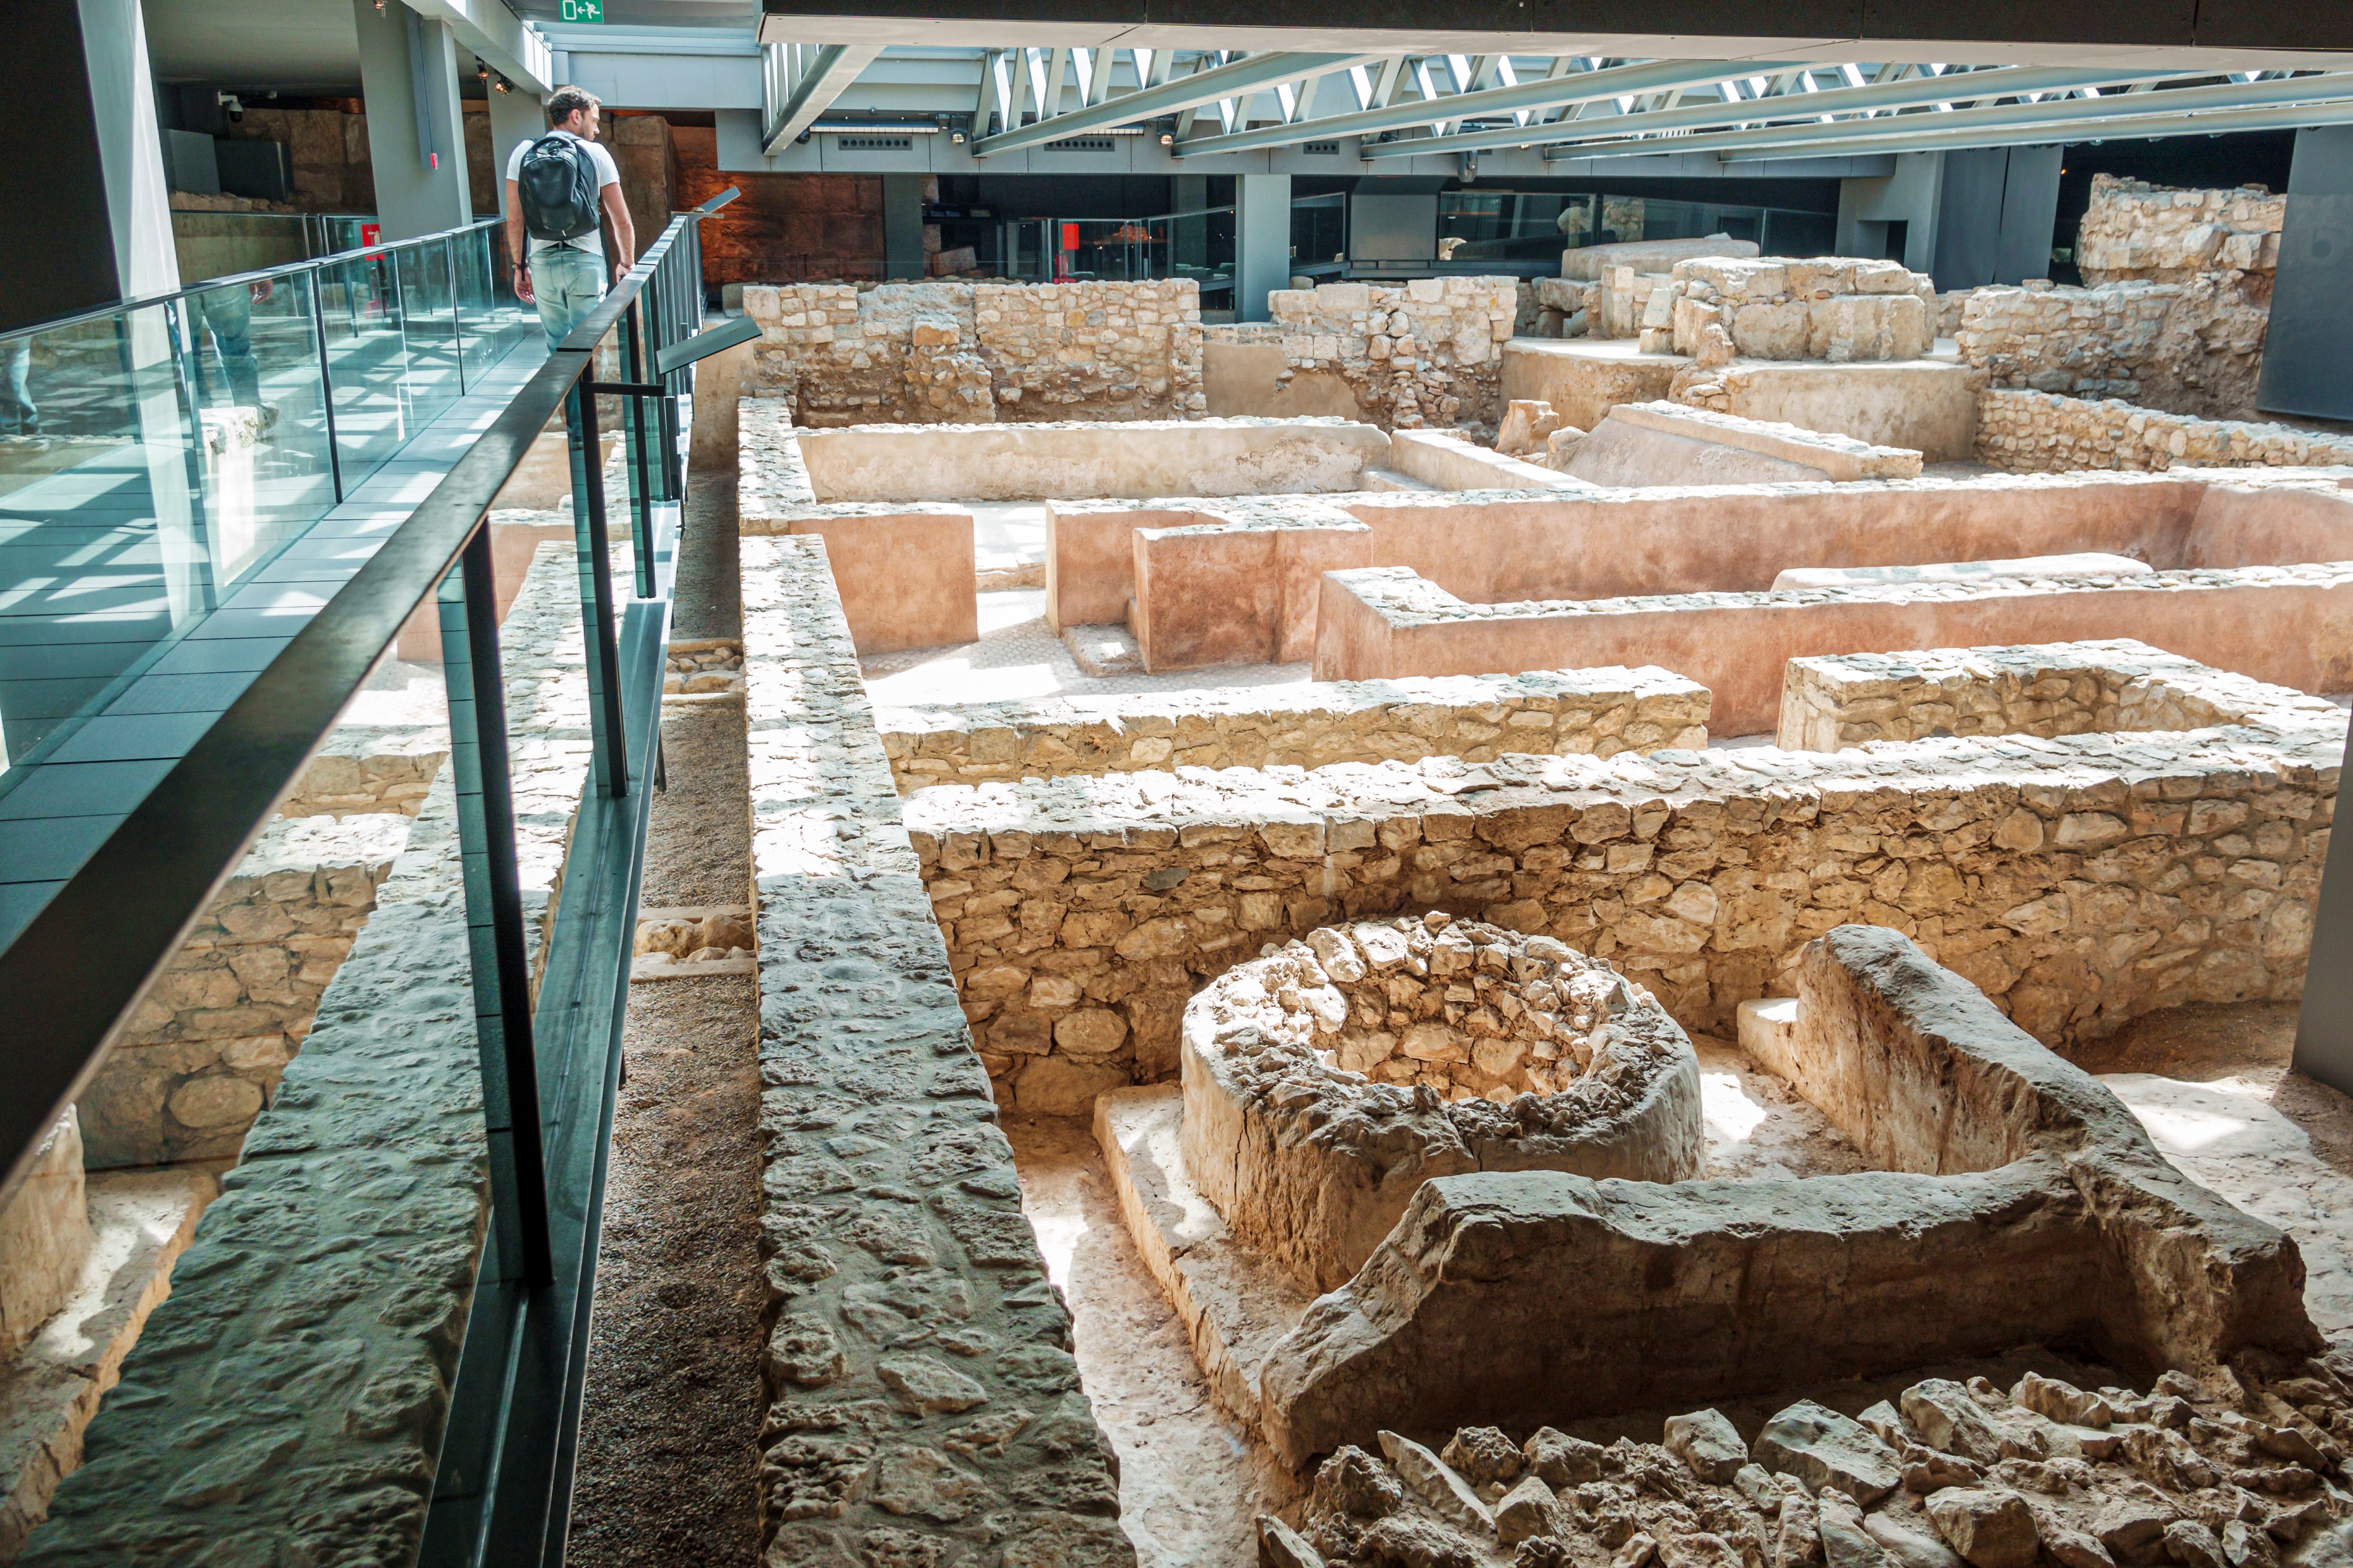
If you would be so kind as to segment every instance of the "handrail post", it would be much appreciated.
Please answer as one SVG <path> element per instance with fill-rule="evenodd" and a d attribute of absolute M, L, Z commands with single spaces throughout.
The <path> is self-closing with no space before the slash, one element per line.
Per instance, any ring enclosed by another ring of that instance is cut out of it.
<path fill-rule="evenodd" d="M 576 544 L 586 655 L 593 758 L 592 773 L 603 793 L 617 798 L 628 795 L 628 772 L 615 629 L 606 500 L 601 469 L 596 395 L 586 388 L 594 362 L 594 351 L 567 394 L 567 422 L 577 437 L 572 448 Z"/>
<path fill-rule="evenodd" d="M 323 426 L 330 465 L 331 481 L 336 502 L 340 505 L 345 499 L 341 473 L 339 443 L 335 425 L 333 384 L 319 268 L 311 268 L 307 274 L 309 301 L 319 357 Z"/>
<path fill-rule="evenodd" d="M 554 1279 L 541 1110 L 520 883 L 490 528 L 484 521 L 464 545 L 459 567 L 445 577 L 438 593 L 470 960 L 497 1257 L 514 1278 L 535 1287 Z"/>
<path fill-rule="evenodd" d="M 649 467 L 645 398 L 632 395 L 628 402 L 628 473 L 636 597 L 653 597 L 651 504 L 653 478 Z M 620 319 L 621 342 L 628 381 L 643 384 L 651 369 L 651 358 L 643 341 L 644 295 L 642 289 Z"/>

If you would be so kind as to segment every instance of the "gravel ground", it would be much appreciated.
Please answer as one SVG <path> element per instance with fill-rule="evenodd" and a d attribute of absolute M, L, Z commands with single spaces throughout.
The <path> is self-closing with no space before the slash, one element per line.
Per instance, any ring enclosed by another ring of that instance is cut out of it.
<path fill-rule="evenodd" d="M 617 1108 L 567 1562 L 581 1568 L 748 1568 L 756 1561 L 761 1267 L 757 1250 L 759 1154 L 756 989 L 752 976 L 713 976 L 632 985 L 625 1037 L 627 1075 Z M 643 907 L 750 901 L 748 768 L 740 704 L 673 704 L 662 721 L 669 787 L 652 805 Z M 740 621 L 732 475 L 696 495 L 678 584 L 677 637 L 737 636 Z"/>

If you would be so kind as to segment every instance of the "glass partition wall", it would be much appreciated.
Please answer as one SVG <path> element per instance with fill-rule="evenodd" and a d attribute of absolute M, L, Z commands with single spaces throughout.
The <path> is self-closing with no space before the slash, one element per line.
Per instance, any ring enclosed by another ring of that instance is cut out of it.
<path fill-rule="evenodd" d="M 538 341 L 535 311 L 514 300 L 500 259 L 503 225 L 491 221 L 437 236 L 237 276 L 0 339 L 0 773 L 33 760 L 188 624 L 218 607 L 291 540 L 353 494 L 422 426 L 518 345 Z"/>

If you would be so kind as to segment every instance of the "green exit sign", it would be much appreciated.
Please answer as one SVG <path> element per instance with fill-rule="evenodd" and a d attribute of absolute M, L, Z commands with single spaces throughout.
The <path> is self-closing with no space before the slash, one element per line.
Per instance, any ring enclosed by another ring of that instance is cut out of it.
<path fill-rule="evenodd" d="M 569 24 L 603 24 L 605 19 L 603 0 L 560 0 L 562 22 Z"/>

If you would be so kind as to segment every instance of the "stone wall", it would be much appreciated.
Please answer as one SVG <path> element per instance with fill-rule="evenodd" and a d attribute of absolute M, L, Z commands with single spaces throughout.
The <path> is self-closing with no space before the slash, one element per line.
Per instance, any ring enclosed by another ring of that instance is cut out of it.
<path fill-rule="evenodd" d="M 414 816 L 448 755 L 448 739 L 446 727 L 399 728 L 341 725 L 333 731 L 280 805 L 280 816 L 308 817 L 391 812 Z"/>
<path fill-rule="evenodd" d="M 1662 669 L 1644 668 L 1314 685 L 1262 694 L 1247 688 L 931 708 L 884 709 L 879 716 L 882 741 L 900 791 L 985 779 L 1131 773 L 1150 769 L 1304 766 L 1455 755 L 1480 762 L 1505 752 L 1600 754 L 1705 746 L 1708 695 L 1704 689 Z"/>
<path fill-rule="evenodd" d="M 346 816 L 273 818 L 144 998 L 80 1101 L 89 1165 L 96 1169 L 232 1157 L 310 1031 L 321 998 L 375 908 L 378 890 L 406 845 L 411 820 L 396 812 Z"/>
<path fill-rule="evenodd" d="M 1198 979 L 1334 918 L 1437 909 L 1556 938 L 1638 975 L 1687 1028 L 1724 1030 L 1739 1001 L 1786 988 L 1799 946 L 1833 925 L 1860 921 L 1895 927 L 1983 988 L 2021 1025 L 2050 1043 L 2099 1036 L 2145 1010 L 2184 1003 L 2298 995 L 2342 747 L 2342 716 L 2306 718 L 2281 694 L 2295 724 L 2149 735 L 1930 740 L 1898 752 L 1804 753 L 1763 750 L 1355 766 L 1000 783 L 920 791 L 903 807 L 980 1048 L 1003 1097 L 1022 1110 L 1068 1110 L 1103 1089 L 1168 1074 L 1183 1002 Z"/>
<path fill-rule="evenodd" d="M 806 425 L 1183 418 L 1202 413 L 1198 289 L 1191 280 L 1019 285 L 940 281 L 862 288 L 846 283 L 755 285 L 744 289 L 744 310 L 763 328 L 744 387 L 746 396 L 791 396 Z"/>
<path fill-rule="evenodd" d="M 1981 461 L 2013 471 L 2100 469 L 2161 471 L 2179 464 L 2227 467 L 2353 465 L 2353 440 L 2274 423 L 2207 418 L 2159 411 L 2118 399 L 2094 401 L 2052 393 L 1991 388 L 1978 395 L 1977 453 Z"/>
<path fill-rule="evenodd" d="M 2275 273 L 2285 199 L 2257 184 L 2228 190 L 2179 190 L 2101 173 L 2093 177 L 2089 205 L 2079 229 L 2075 262 L 2086 282 L 2094 285 L 2131 279 L 2181 282 L 2206 272 Z"/>
<path fill-rule="evenodd" d="M 1498 424 L 1501 417 L 1498 345 L 1509 340 L 1519 307 L 1517 280 L 1498 276 L 1417 279 L 1399 285 L 1342 283 L 1270 292 L 1269 308 L 1286 364 L 1276 379 L 1298 395 L 1303 382 L 1324 384 L 1353 402 L 1353 416 L 1388 429 Z"/>
<path fill-rule="evenodd" d="M 2083 289 L 2035 284 L 1973 289 L 1967 295 L 1955 339 L 1965 363 L 1984 374 L 1989 385 L 2121 399 L 2198 417 L 2240 417 L 2253 412 L 2268 318 L 2268 289 L 2253 288 L 2243 274 L 2202 272 L 2178 282 L 2129 279 Z"/>
<path fill-rule="evenodd" d="M 743 542 L 745 677 L 760 931 L 763 1240 L 767 1295 L 761 1506 L 765 1562 L 916 1565 L 962 1563 L 1132 1568 L 1135 1553 L 1119 1527 L 1115 1463 L 1081 1389 L 1067 1308 L 1047 1277 L 984 1074 L 974 1058 L 938 928 L 932 919 L 818 538 L 749 537 Z"/>
<path fill-rule="evenodd" d="M 1832 752 L 1876 742 L 1906 742 L 1943 736 L 2036 735 L 2180 731 L 2248 722 L 2273 728 L 2328 722 L 2335 705 L 2201 665 L 2135 641 L 2122 640 L 1795 658 L 1787 665 L 1778 743 L 1789 750 Z"/>
<path fill-rule="evenodd" d="M 1668 352 L 1704 358 L 1738 356 L 1773 360 L 1875 361 L 1915 359 L 1932 348 L 1936 310 L 1933 282 L 1895 262 L 1840 258 L 1703 258 L 1676 261 L 1668 280 L 1643 296 L 1640 315 L 1641 352 Z"/>

